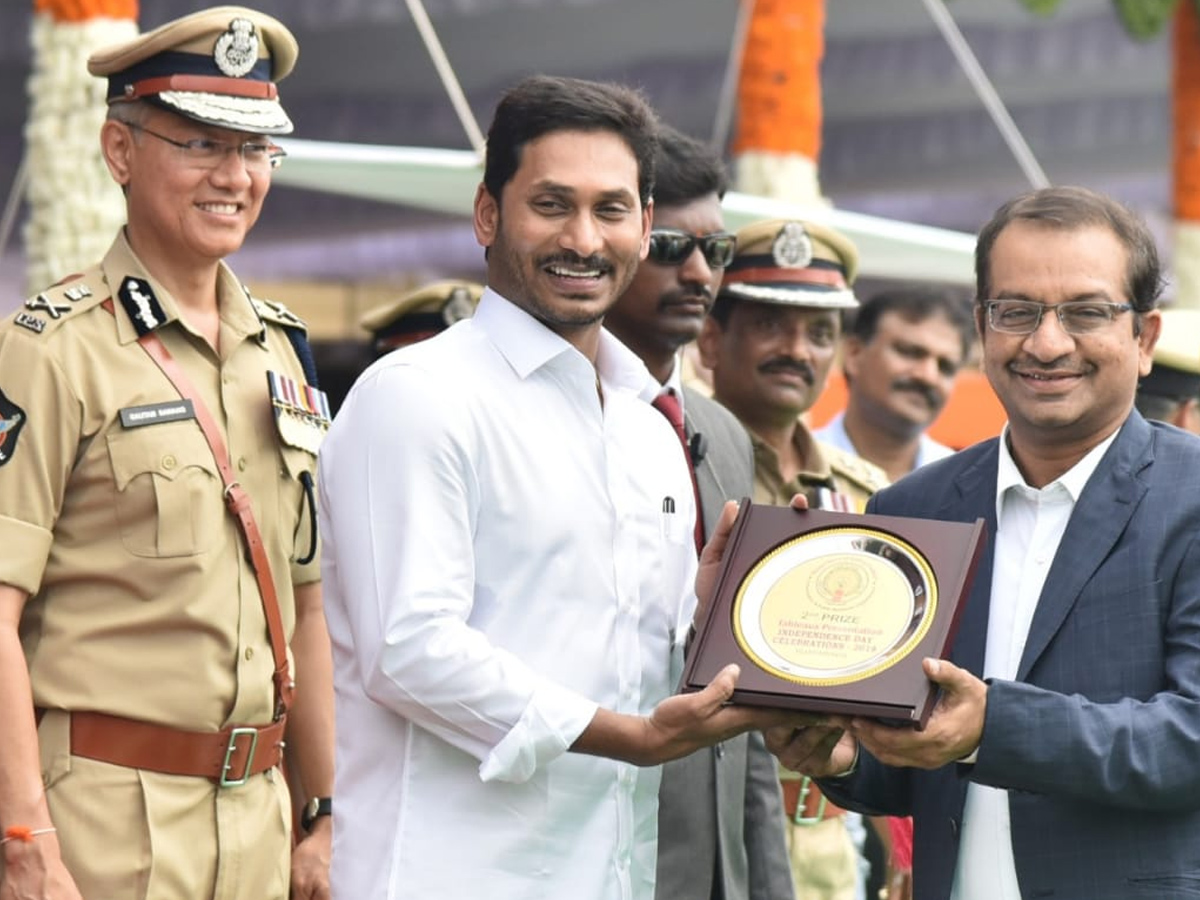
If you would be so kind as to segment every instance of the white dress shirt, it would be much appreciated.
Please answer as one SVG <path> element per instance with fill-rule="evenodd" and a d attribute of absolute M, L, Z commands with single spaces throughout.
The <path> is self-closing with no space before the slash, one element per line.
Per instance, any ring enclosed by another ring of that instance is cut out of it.
<path fill-rule="evenodd" d="M 844 412 L 840 412 L 823 427 L 813 433 L 814 438 L 847 452 L 862 457 L 845 430 L 844 419 Z M 938 442 L 922 432 L 919 439 L 917 454 L 913 465 L 914 470 L 929 463 L 954 454 L 954 449 Z"/>
<path fill-rule="evenodd" d="M 1027 485 L 1007 446 L 1007 425 L 1000 436 L 996 502 L 997 525 L 983 678 L 1015 680 L 1040 594 L 1077 500 L 1116 435 L 1116 431 L 1059 478 L 1039 490 Z M 963 816 L 963 827 L 951 900 L 1022 900 L 1018 885 L 1012 846 L 1008 791 L 971 782 L 968 787 Z"/>
<path fill-rule="evenodd" d="M 392 353 L 372 366 L 354 386 L 323 445 L 319 467 L 325 603 L 334 655 L 337 708 L 337 767 L 332 880 L 335 900 L 382 898 L 653 898 L 659 770 L 566 752 L 601 706 L 626 714 L 647 714 L 673 689 L 694 604 L 693 498 L 690 478 L 670 424 L 649 404 L 658 386 L 637 357 L 604 332 L 596 365 L 521 309 L 488 290 L 474 316 L 433 339 Z"/>

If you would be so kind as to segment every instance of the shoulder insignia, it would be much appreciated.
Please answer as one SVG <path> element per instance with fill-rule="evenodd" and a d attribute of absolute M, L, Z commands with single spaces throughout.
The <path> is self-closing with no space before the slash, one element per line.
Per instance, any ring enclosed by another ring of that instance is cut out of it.
<path fill-rule="evenodd" d="M 74 315 L 99 303 L 109 293 L 104 281 L 102 270 L 97 267 L 83 274 L 71 276 L 25 300 L 23 307 L 13 318 L 13 323 L 37 334 L 47 333 Z"/>
<path fill-rule="evenodd" d="M 26 419 L 24 411 L 9 399 L 0 390 L 0 467 L 8 462 L 15 452 L 18 438 L 25 423 Z"/>
<path fill-rule="evenodd" d="M 884 471 L 877 466 L 855 455 L 822 442 L 822 449 L 826 454 L 831 470 L 838 475 L 847 479 L 868 492 L 873 493 L 885 487 L 890 483 Z"/>
<path fill-rule="evenodd" d="M 293 313 L 284 305 L 275 301 L 265 300 L 251 297 L 252 303 L 260 319 L 285 327 L 307 331 L 306 323 Z"/>

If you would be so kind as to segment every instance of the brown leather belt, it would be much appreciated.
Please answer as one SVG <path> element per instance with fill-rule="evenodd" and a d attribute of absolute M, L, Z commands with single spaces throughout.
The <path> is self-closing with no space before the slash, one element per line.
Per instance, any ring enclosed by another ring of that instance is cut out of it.
<path fill-rule="evenodd" d="M 167 774 L 208 778 L 222 787 L 241 785 L 252 776 L 266 771 L 281 763 L 286 719 L 263 726 L 230 726 L 218 732 L 191 732 L 167 726 L 94 712 L 72 712 L 70 716 L 70 742 L 72 755 L 112 764 Z"/>
<path fill-rule="evenodd" d="M 808 777 L 795 780 L 781 781 L 784 811 L 789 820 L 798 825 L 812 824 L 842 815 L 846 811 L 829 801 Z"/>

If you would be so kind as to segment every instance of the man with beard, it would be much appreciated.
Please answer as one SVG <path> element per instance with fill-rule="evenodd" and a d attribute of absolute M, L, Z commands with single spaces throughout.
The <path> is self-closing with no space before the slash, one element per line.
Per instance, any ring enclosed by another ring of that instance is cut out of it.
<path fill-rule="evenodd" d="M 966 305 L 952 294 L 929 288 L 903 288 L 882 292 L 867 300 L 854 314 L 843 342 L 843 370 L 848 388 L 847 408 L 816 434 L 817 438 L 878 465 L 892 482 L 923 464 L 948 456 L 953 451 L 924 434 L 946 403 L 959 369 L 967 357 L 973 337 L 973 325 Z"/>
<path fill-rule="evenodd" d="M 651 900 L 655 882 L 659 764 L 789 715 L 726 706 L 738 673 L 731 665 L 702 692 L 672 697 L 697 597 L 708 599 L 732 518 L 732 505 L 708 544 L 697 580 L 693 484 L 672 427 L 650 404 L 659 387 L 639 359 L 601 327 L 601 319 L 629 284 L 649 244 L 657 121 L 640 95 L 616 86 L 537 75 L 503 95 L 489 131 L 484 177 L 475 197 L 474 228 L 487 260 L 487 287 L 473 317 L 377 361 L 354 386 L 322 449 L 320 472 L 328 618 L 334 653 L 339 738 L 332 880 L 338 898 L 557 897 Z"/>
<path fill-rule="evenodd" d="M 853 455 L 817 442 L 799 417 L 816 402 L 832 366 L 840 331 L 840 312 L 858 306 L 852 290 L 858 255 L 849 239 L 828 227 L 809 222 L 774 220 L 749 225 L 737 233 L 738 248 L 698 340 L 702 363 L 712 370 L 714 397 L 736 415 L 750 432 L 755 458 L 755 502 L 787 506 L 795 494 L 804 494 L 810 507 L 861 510 L 872 493 L 887 483 L 882 471 Z M 858 879 L 857 855 L 840 808 L 828 803 L 807 779 L 785 778 L 783 788 L 788 844 L 795 892 L 799 900 L 841 900 L 853 897 Z"/>
<path fill-rule="evenodd" d="M 660 385 L 654 406 L 683 428 L 682 441 L 688 463 L 693 467 L 700 510 L 696 534 L 698 546 L 715 527 L 726 501 L 753 493 L 753 456 L 749 438 L 737 419 L 721 405 L 681 385 L 679 349 L 697 338 L 725 267 L 733 258 L 736 238 L 724 229 L 720 203 L 728 184 L 723 163 L 713 150 L 670 127 L 661 126 L 656 164 L 655 200 L 648 258 L 640 264 L 632 283 L 605 317 L 605 326 L 640 357 Z M 665 765 L 659 797 L 659 849 L 656 894 L 661 898 L 786 900 L 792 896 L 782 822 L 782 806 L 775 762 L 765 748 L 760 733 L 739 736 Z"/>

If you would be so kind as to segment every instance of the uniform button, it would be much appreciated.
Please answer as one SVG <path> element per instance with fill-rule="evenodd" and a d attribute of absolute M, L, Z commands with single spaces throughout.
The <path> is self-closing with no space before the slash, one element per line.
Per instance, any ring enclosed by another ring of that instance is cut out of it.
<path fill-rule="evenodd" d="M 163 469 L 168 471 L 172 470 L 176 467 L 177 463 L 176 457 L 170 454 L 166 454 L 162 459 L 161 464 Z"/>
<path fill-rule="evenodd" d="M 252 659 L 254 655 L 254 649 L 251 647 L 246 647 L 244 654 L 245 659 L 248 661 Z"/>
<path fill-rule="evenodd" d="M 239 471 L 244 472 L 247 467 L 247 461 L 245 457 L 240 457 L 237 462 L 237 466 Z"/>

